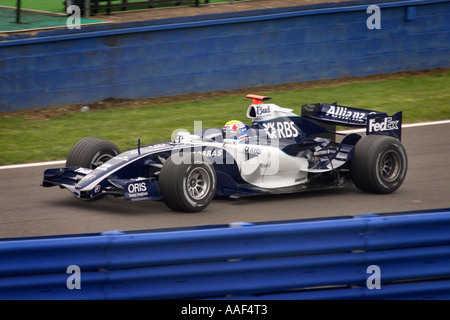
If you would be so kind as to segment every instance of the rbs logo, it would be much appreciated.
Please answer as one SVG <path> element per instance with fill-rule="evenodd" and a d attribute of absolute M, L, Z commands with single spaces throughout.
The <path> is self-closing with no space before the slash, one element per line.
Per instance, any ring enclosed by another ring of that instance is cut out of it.
<path fill-rule="evenodd" d="M 291 138 L 294 138 L 298 136 L 299 132 L 294 122 L 290 121 L 289 122 L 285 121 L 283 122 L 273 122 L 263 123 L 265 133 L 269 136 L 270 139 Z"/>

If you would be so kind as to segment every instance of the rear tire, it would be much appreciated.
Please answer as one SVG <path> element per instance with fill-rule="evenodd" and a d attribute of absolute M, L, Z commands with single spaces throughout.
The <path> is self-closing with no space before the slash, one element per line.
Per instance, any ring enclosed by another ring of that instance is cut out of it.
<path fill-rule="evenodd" d="M 177 154 L 175 160 L 172 155 L 165 162 L 159 175 L 158 182 L 161 194 L 162 194 L 164 203 L 170 208 L 177 211 L 188 212 L 198 212 L 206 208 L 214 198 L 216 191 L 216 176 L 214 168 L 210 162 L 205 158 L 199 155 L 195 155 L 191 153 L 186 153 L 181 157 Z"/>
<path fill-rule="evenodd" d="M 66 161 L 66 167 L 78 166 L 91 169 L 95 169 L 112 158 L 120 154 L 119 148 L 113 143 L 106 140 L 88 137 L 81 140 L 76 143 L 70 151 Z"/>
<path fill-rule="evenodd" d="M 387 194 L 396 191 L 401 185 L 405 178 L 407 170 L 407 156 L 404 148 L 400 141 L 392 137 L 380 135 L 369 135 L 361 138 L 356 145 L 355 150 L 355 155 L 352 166 L 352 176 L 354 184 L 363 191 L 382 194 Z"/>

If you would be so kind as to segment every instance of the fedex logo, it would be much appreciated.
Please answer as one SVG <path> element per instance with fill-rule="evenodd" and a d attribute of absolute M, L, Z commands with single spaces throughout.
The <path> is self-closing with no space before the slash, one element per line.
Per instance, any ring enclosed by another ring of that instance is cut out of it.
<path fill-rule="evenodd" d="M 389 131 L 399 129 L 398 126 L 399 120 L 392 120 L 392 117 L 385 117 L 382 122 L 376 122 L 376 119 L 370 119 L 369 122 L 368 128 L 368 132 L 372 132 Z"/>

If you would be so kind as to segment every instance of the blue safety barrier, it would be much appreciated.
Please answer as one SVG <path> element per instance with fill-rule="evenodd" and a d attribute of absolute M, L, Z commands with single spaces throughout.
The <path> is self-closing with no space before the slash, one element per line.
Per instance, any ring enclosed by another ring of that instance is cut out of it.
<path fill-rule="evenodd" d="M 52 30 L 29 34 L 11 34 L 0 38 L 0 112 L 78 103 L 89 103 L 109 98 L 144 98 L 220 90 L 229 90 L 285 83 L 364 76 L 382 73 L 450 67 L 450 2 L 446 0 L 371 1 L 365 0 L 286 8 L 279 8 L 171 19 L 83 26 L 79 29 Z M 379 4 L 379 29 L 372 27 L 370 4 Z"/>
<path fill-rule="evenodd" d="M 252 224 L 234 224 L 230 226 L 212 226 L 141 232 L 110 232 L 93 234 L 0 240 L 0 299 L 254 299 L 450 299 L 450 208 L 427 212 L 360 215 L 322 219 L 272 222 Z"/>

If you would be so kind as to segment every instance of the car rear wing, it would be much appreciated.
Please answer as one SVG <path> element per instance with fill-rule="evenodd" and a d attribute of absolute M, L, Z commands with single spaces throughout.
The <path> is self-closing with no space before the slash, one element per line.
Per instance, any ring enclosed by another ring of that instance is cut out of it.
<path fill-rule="evenodd" d="M 310 104 L 302 105 L 301 116 L 307 118 L 323 123 L 328 130 L 335 130 L 335 126 L 338 125 L 349 127 L 365 127 L 367 135 L 371 134 L 386 135 L 391 136 L 401 141 L 402 111 L 398 112 L 391 116 L 384 112 L 341 106 L 335 102 L 331 104 L 321 103 Z"/>

